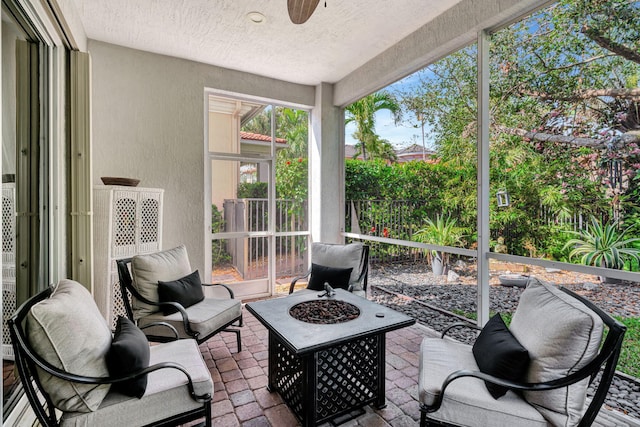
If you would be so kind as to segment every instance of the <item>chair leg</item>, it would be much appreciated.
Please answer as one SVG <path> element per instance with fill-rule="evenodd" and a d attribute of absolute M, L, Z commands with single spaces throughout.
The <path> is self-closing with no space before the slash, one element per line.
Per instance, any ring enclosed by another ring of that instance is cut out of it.
<path fill-rule="evenodd" d="M 237 329 L 225 329 L 222 331 L 227 332 L 228 332 L 236 334 L 237 346 L 237 351 L 240 352 L 242 351 L 241 336 L 241 331 Z"/>
<path fill-rule="evenodd" d="M 212 427 L 212 415 L 211 402 L 207 402 L 205 407 L 205 427 Z"/>
<path fill-rule="evenodd" d="M 237 351 L 240 352 L 242 351 L 241 336 L 241 331 L 239 330 L 235 330 L 232 332 L 236 333 L 237 345 Z"/>

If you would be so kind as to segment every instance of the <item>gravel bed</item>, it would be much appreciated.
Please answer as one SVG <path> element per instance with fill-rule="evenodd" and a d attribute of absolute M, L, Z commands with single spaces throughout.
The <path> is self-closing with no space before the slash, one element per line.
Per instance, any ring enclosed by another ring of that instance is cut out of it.
<path fill-rule="evenodd" d="M 424 267 L 417 265 L 395 265 L 371 269 L 369 275 L 372 300 L 414 317 L 418 321 L 439 332 L 451 324 L 461 320 L 455 313 L 476 311 L 477 289 L 472 284 L 448 283 L 444 280 L 424 271 Z M 640 317 L 640 288 L 639 284 L 610 285 L 588 282 L 562 283 L 562 285 L 584 296 L 609 313 L 625 317 Z M 604 404 L 636 419 L 640 419 L 640 381 L 616 374 Z M 516 287 L 491 286 L 489 296 L 491 310 L 503 313 L 513 313 L 524 289 Z M 449 335 L 464 342 L 472 343 L 476 336 L 473 331 L 465 328 L 455 328 Z M 453 313 L 442 312 L 428 307 L 427 305 Z M 546 280 L 553 281 L 546 277 L 541 277 Z"/>

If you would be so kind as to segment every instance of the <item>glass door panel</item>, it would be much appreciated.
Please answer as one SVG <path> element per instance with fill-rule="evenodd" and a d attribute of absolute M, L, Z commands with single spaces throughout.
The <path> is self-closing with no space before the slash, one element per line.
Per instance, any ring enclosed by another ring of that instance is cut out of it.
<path fill-rule="evenodd" d="M 212 222 L 211 226 L 212 238 L 212 282 L 229 284 L 239 297 L 269 293 L 269 207 L 268 190 L 270 171 L 269 161 L 258 161 L 250 162 L 239 160 L 213 159 L 211 163 L 212 181 Z M 255 179 L 251 182 L 243 181 L 241 177 L 248 169 Z"/>
<path fill-rule="evenodd" d="M 275 188 L 276 192 L 275 215 L 276 238 L 275 243 L 275 273 L 277 283 L 283 286 L 277 286 L 277 292 L 288 292 L 288 285 L 293 277 L 304 274 L 308 267 L 308 176 L 308 131 L 309 117 L 307 111 L 281 107 L 276 107 L 276 128 L 275 137 L 276 159 Z"/>
<path fill-rule="evenodd" d="M 211 246 L 212 280 L 230 285 L 238 297 L 254 297 L 271 294 L 278 284 L 290 284 L 291 278 L 307 270 L 308 225 L 308 163 L 307 159 L 309 118 L 307 111 L 226 98 L 209 95 L 208 132 L 207 144 L 209 159 L 207 166 L 211 188 Z"/>

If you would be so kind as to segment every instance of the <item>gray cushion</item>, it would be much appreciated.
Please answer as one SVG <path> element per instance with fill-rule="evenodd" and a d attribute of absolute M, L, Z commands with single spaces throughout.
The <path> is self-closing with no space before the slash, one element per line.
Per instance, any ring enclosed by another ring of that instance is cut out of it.
<path fill-rule="evenodd" d="M 144 297 L 154 302 L 159 302 L 158 289 L 158 281 L 173 281 L 184 277 L 192 273 L 191 267 L 189 261 L 186 246 L 182 245 L 175 248 L 150 254 L 134 256 L 132 259 L 131 265 L 133 284 L 138 292 Z M 134 298 L 133 303 L 134 317 L 137 319 L 158 311 L 158 307 L 154 306 L 138 301 Z"/>
<path fill-rule="evenodd" d="M 59 282 L 50 298 L 42 301 L 32 307 L 26 318 L 28 340 L 35 351 L 49 363 L 70 373 L 94 377 L 105 377 L 109 375 L 106 363 L 106 356 L 111 344 L 111 333 L 105 319 L 101 315 L 90 293 L 80 284 L 74 281 L 64 279 Z M 50 395 L 55 406 L 64 411 L 72 411 L 87 412 L 96 410 L 109 391 L 110 385 L 88 385 L 64 381 L 39 370 L 39 377 L 43 387 Z"/>
<path fill-rule="evenodd" d="M 467 377 L 456 380 L 447 387 L 442 405 L 438 411 L 428 414 L 430 418 L 457 425 L 472 426 L 547 427 L 547 423 L 543 416 L 532 406 L 512 391 L 509 391 L 497 401 L 491 396 L 481 379 Z M 452 372 L 462 369 L 477 371 L 479 370 L 474 358 L 471 346 L 446 338 L 424 338 L 421 345 L 419 372 L 419 401 L 430 406 L 440 392 L 443 381 Z"/>
<path fill-rule="evenodd" d="M 550 285 L 533 278 L 521 296 L 519 303 L 510 325 L 510 331 L 528 351 L 531 359 L 526 381 L 539 382 L 564 377 L 589 363 L 597 354 L 603 332 L 603 324 L 601 319 L 581 302 Z M 588 378 L 567 388 L 541 392 L 525 392 L 524 397 L 539 410 L 551 424 L 565 426 L 575 425 L 583 414 Z"/>
<path fill-rule="evenodd" d="M 312 245 L 312 263 L 335 268 L 353 268 L 348 285 L 352 285 L 354 290 L 362 290 L 362 284 L 358 282 L 361 271 L 360 265 L 363 249 L 363 244 L 359 242 L 352 243 L 344 245 L 338 244 L 333 244 L 314 242 Z"/>
<path fill-rule="evenodd" d="M 96 412 L 86 414 L 78 413 L 65 413 L 62 418 L 61 426 L 68 427 L 93 427 L 97 425 L 104 427 L 116 427 L 144 425 L 193 409 L 201 408 L 202 404 L 192 399 L 186 385 L 186 378 L 180 371 L 173 369 L 162 369 L 149 374 L 147 389 L 141 399 L 133 398 L 114 392 L 109 393 Z M 168 343 L 151 346 L 151 365 L 168 361 L 175 362 L 187 369 L 194 382 L 194 389 L 197 394 L 213 394 L 213 384 L 210 374 L 194 340 L 179 340 Z"/>
<path fill-rule="evenodd" d="M 241 315 L 241 301 L 233 299 L 223 299 L 205 298 L 204 300 L 186 309 L 189 319 L 191 328 L 195 331 L 200 333 L 200 337 L 204 337 L 226 325 Z M 161 312 L 157 312 L 140 319 L 138 322 L 141 327 L 153 322 L 163 321 L 170 324 L 176 328 L 181 338 L 189 338 L 184 329 L 181 313 L 177 312 L 166 316 Z M 145 328 L 145 333 L 149 335 L 164 336 L 174 336 L 168 327 L 153 327 Z"/>

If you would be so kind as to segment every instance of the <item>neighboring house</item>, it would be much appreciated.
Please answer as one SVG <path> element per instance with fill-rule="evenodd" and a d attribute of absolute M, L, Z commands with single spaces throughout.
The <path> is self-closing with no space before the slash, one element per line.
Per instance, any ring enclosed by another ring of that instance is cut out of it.
<path fill-rule="evenodd" d="M 269 153 L 271 141 L 271 136 L 248 132 L 240 131 L 240 135 L 241 149 L 242 153 L 263 154 Z M 240 168 L 240 182 L 252 183 L 259 182 L 267 182 L 269 170 L 264 163 L 248 163 L 244 162 Z M 288 148 L 287 140 L 283 138 L 276 138 L 276 150 Z"/>
<path fill-rule="evenodd" d="M 345 144 L 345 159 L 354 159 L 363 160 L 363 157 L 361 153 L 358 153 L 358 151 L 355 145 L 353 145 Z"/>
<path fill-rule="evenodd" d="M 402 163 L 410 161 L 431 161 L 433 156 L 435 155 L 435 151 L 429 149 L 425 149 L 417 144 L 413 144 L 408 147 L 396 150 L 397 162 Z"/>
<path fill-rule="evenodd" d="M 423 150 L 423 148 L 416 144 L 413 144 L 405 148 L 395 150 L 397 158 L 396 163 L 402 163 L 410 161 L 433 161 L 433 156 L 435 155 L 435 151 L 429 149 Z M 354 159 L 363 160 L 362 153 L 356 156 L 357 148 L 353 145 L 345 144 L 345 159 Z"/>

